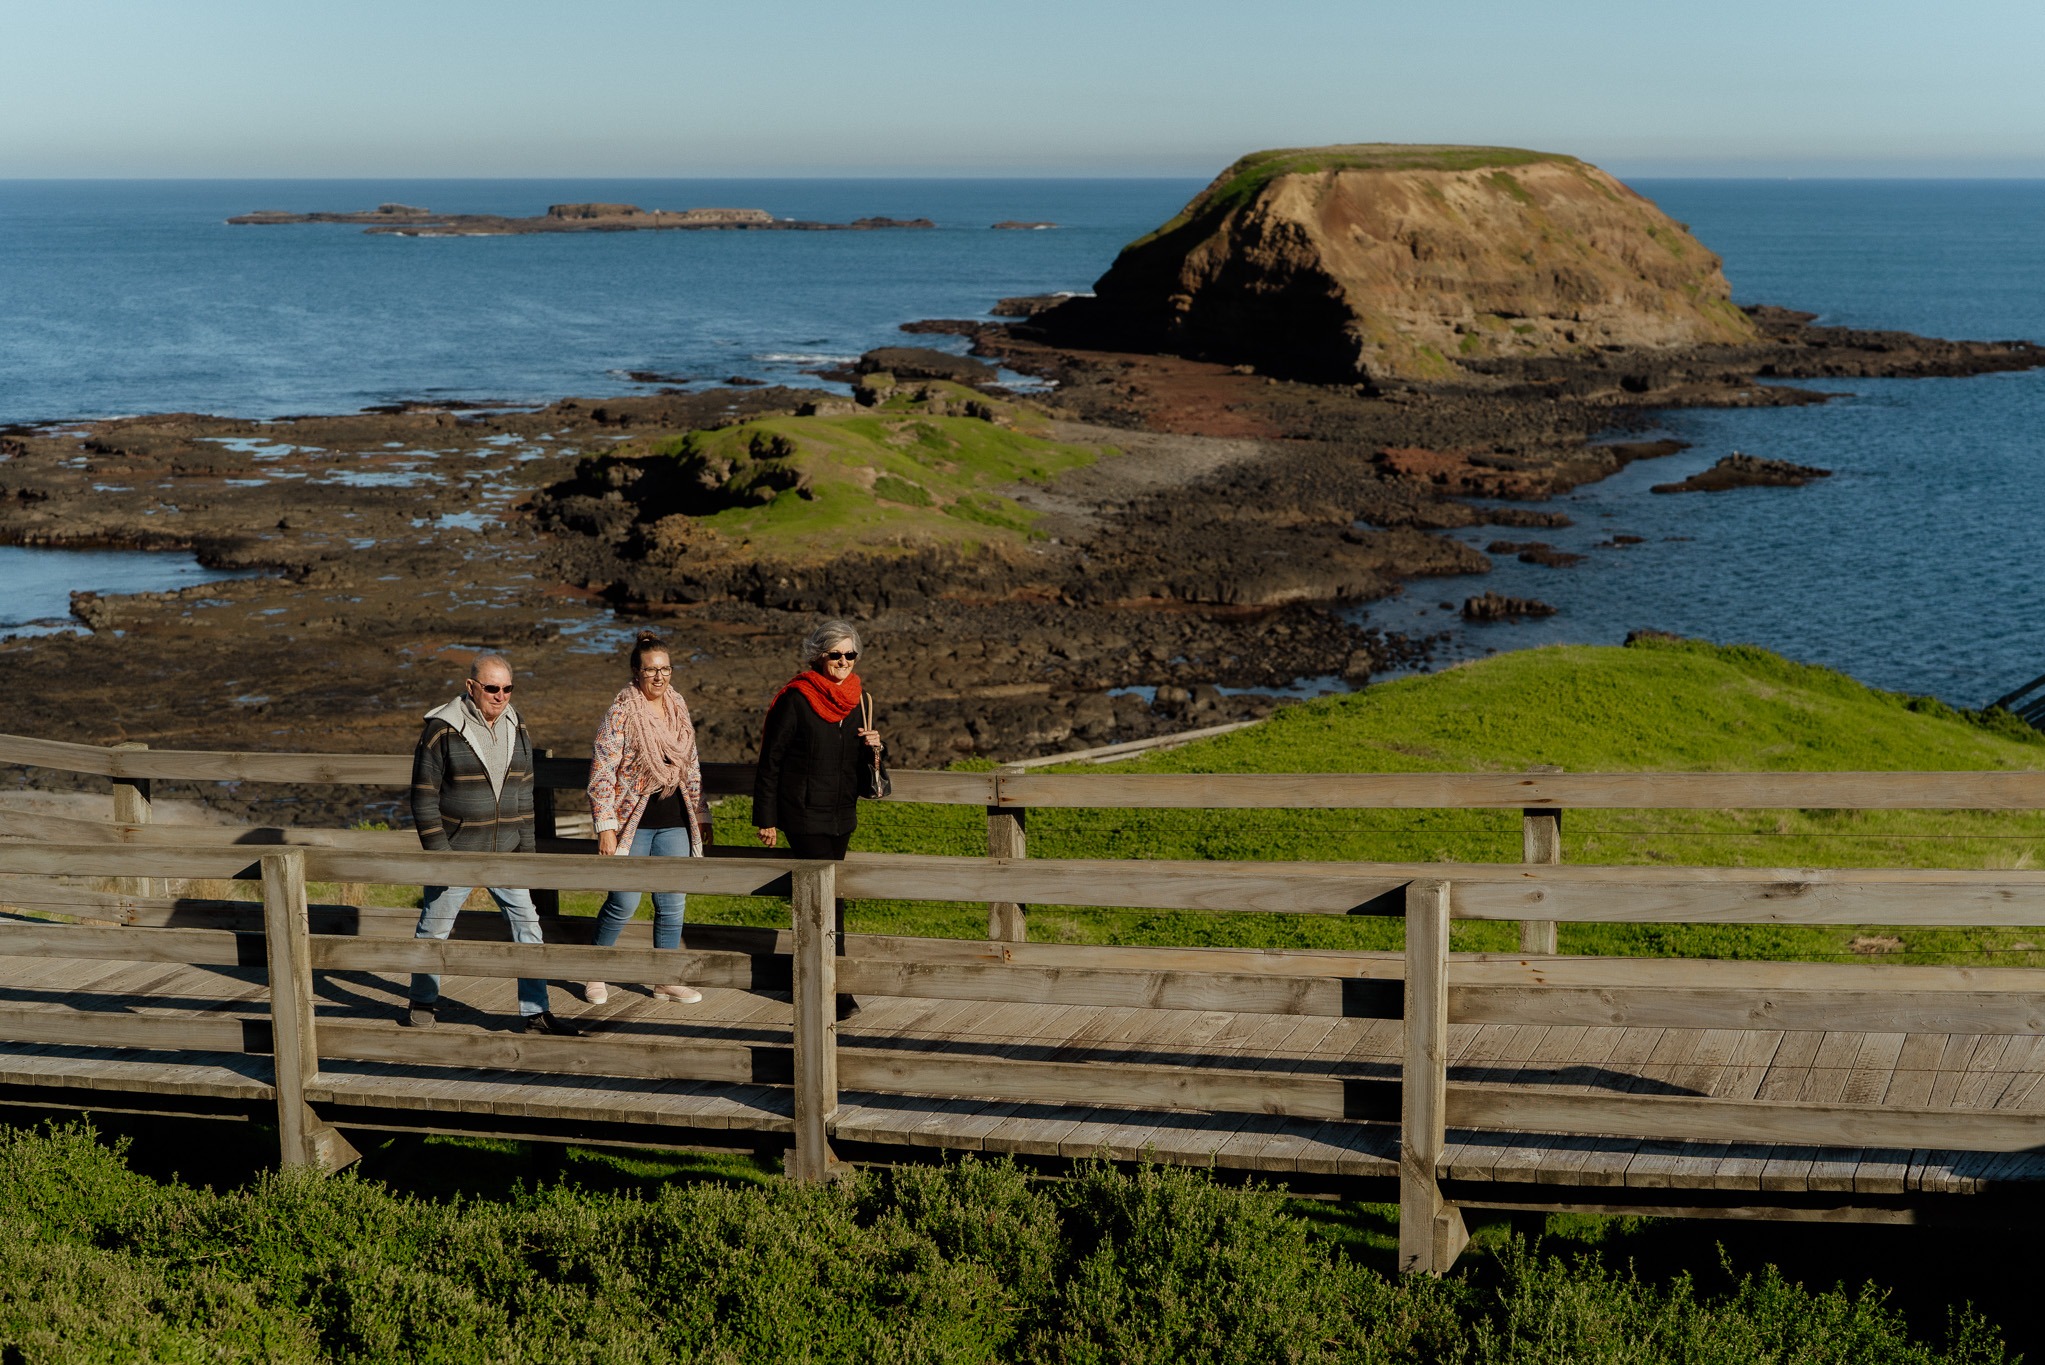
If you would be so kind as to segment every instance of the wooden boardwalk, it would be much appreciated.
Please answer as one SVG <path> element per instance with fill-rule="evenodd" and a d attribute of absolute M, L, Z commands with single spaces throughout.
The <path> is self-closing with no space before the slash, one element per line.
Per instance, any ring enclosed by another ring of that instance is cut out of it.
<path fill-rule="evenodd" d="M 1101 1156 L 1252 1171 L 1285 1180 L 1391 1181 L 1398 1173 L 1396 1102 L 1404 1039 L 1399 1020 L 866 996 L 859 1016 L 839 1026 L 840 1069 L 849 1073 L 906 1054 L 1338 1078 L 1355 1084 L 1359 1107 L 1382 1109 L 1384 1121 L 915 1096 L 843 1087 L 833 1135 L 842 1150 L 883 1159 L 916 1148 L 1067 1159 Z M 1484 1088 L 1859 1104 L 2045 1116 L 2045 1039 L 2040 1036 L 1533 1025 L 1450 1025 L 1448 1082 Z M 1895 1196 L 2045 1189 L 2045 1152 L 1981 1153 L 1500 1133 L 1449 1128 L 1440 1173 L 1474 1204 L 1524 1202 L 1513 1186 L 1548 1186 L 1545 1202 L 1681 1203 L 1683 1193 Z M 577 1131 L 613 1141 L 769 1150 L 787 1146 L 793 1126 L 789 1087 L 345 1059 L 324 1062 L 306 1097 L 347 1127 L 558 1136 Z M 270 1003 L 264 968 L 0 958 L 0 1005 L 17 1029 L 62 1039 L 78 1015 L 114 1013 L 178 1023 L 196 1019 L 266 1032 Z M 10 1102 L 176 1111 L 206 1098 L 266 1119 L 274 1103 L 268 1058 L 232 1050 L 150 1052 L 50 1043 L 0 1043 L 0 1085 Z M 788 992 L 708 988 L 700 1006 L 653 1001 L 644 986 L 615 986 L 605 1007 L 589 1007 L 558 983 L 554 1003 L 600 1039 L 633 1042 L 657 1053 L 709 1044 L 787 1048 L 792 1043 Z M 315 976 L 316 1016 L 322 1037 L 365 1036 L 395 1052 L 416 1036 L 395 1023 L 408 983 L 404 974 L 339 972 Z M 516 1003 L 510 979 L 448 979 L 449 1012 L 434 1034 L 496 1039 L 508 1053 L 576 1049 L 580 1040 L 530 1040 L 509 1030 Z"/>
<path fill-rule="evenodd" d="M 282 1161 L 332 1171 L 356 1156 L 347 1134 L 416 1131 L 781 1153 L 793 1179 L 829 1180 L 851 1161 L 901 1161 L 971 1150 L 1051 1163 L 1101 1156 L 1208 1167 L 1398 1201 L 1402 1269 L 1445 1270 L 1464 1243 L 1464 1206 L 1850 1221 L 2031 1220 L 2045 1204 L 2045 974 L 2032 968 L 1570 957 L 1554 954 L 1556 923 L 2045 928 L 2045 870 L 1561 866 L 1563 808 L 2041 809 L 2045 773 L 1150 775 L 1146 774 L 898 773 L 895 799 L 985 808 L 990 857 L 856 855 L 835 864 L 766 857 L 604 859 L 548 826 L 538 855 L 423 853 L 405 831 L 166 827 L 149 823 L 150 779 L 402 784 L 401 756 L 113 752 L 0 735 L 0 759 L 109 777 L 113 821 L 0 812 L 0 1105 L 245 1118 L 275 1124 Z M 1508 864 L 1047 860 L 1026 856 L 1029 807 L 1521 809 L 1525 859 Z M 625 888 L 770 898 L 786 905 L 785 929 L 690 926 L 680 952 L 651 950 L 642 924 L 617 948 L 589 947 L 589 920 L 550 918 L 545 945 L 510 944 L 495 913 L 465 914 L 450 941 L 413 940 L 414 909 L 307 904 L 314 887 L 520 885 L 539 901 Z M 1028 943 L 1032 906 L 1390 917 L 1400 922 L 1400 952 L 1354 953 Z M 835 935 L 831 905 L 839 898 L 986 904 L 987 940 Z M 590 1029 L 575 1040 L 513 1032 L 514 977 L 611 980 L 612 1001 L 592 1010 L 557 985 L 556 1008 Z M 1450 954 L 1456 919 L 1518 922 L 1522 956 Z M 452 1006 L 436 1028 L 398 1026 L 409 973 L 440 971 Z M 680 977 L 706 992 L 699 1006 L 658 1003 L 643 984 Z M 262 901 L 195 899 L 194 884 L 259 881 Z M 579 783 L 581 764 L 547 759 L 543 784 Z M 749 774 L 712 765 L 711 786 L 742 790 Z M 865 1007 L 835 1024 L 830 1002 L 846 991 Z"/>

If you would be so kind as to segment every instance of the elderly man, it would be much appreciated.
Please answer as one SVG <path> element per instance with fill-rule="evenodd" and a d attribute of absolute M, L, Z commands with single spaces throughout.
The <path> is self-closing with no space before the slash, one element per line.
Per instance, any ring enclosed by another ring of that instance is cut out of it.
<path fill-rule="evenodd" d="M 535 769 L 528 735 L 511 703 L 512 671 L 504 656 L 487 652 L 474 658 L 460 696 L 427 713 L 414 756 L 411 803 L 415 827 L 426 850 L 501 853 L 534 851 L 533 789 Z M 472 887 L 427 886 L 415 938 L 447 939 Z M 565 1036 L 578 1036 L 581 1029 L 551 1013 L 545 979 L 519 979 L 520 1031 Z M 490 887 L 489 892 L 508 922 L 515 942 L 537 944 L 543 940 L 531 894 L 526 889 Z M 400 1021 L 416 1028 L 435 1024 L 441 977 L 423 973 L 412 977 L 409 1007 Z"/>

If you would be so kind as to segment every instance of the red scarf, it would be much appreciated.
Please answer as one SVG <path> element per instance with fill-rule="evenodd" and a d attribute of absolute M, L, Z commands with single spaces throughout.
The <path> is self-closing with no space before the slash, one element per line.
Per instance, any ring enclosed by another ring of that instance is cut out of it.
<path fill-rule="evenodd" d="M 831 724 L 840 723 L 859 706 L 863 687 L 857 674 L 849 674 L 842 684 L 835 682 L 817 670 L 809 669 L 796 676 L 778 692 L 769 707 L 769 714 L 782 698 L 791 691 L 799 693 L 820 718 Z"/>

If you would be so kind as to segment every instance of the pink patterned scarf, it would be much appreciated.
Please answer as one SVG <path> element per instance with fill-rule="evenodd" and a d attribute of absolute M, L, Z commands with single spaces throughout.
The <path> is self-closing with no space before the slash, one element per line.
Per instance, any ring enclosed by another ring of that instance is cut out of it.
<path fill-rule="evenodd" d="M 627 685 L 619 693 L 614 703 L 621 707 L 627 744 L 640 776 L 639 794 L 667 794 L 688 786 L 698 767 L 697 743 L 686 705 L 671 688 L 664 692 L 660 703 L 649 702 L 635 685 Z M 692 813 L 699 793 L 689 789 L 684 793 Z"/>

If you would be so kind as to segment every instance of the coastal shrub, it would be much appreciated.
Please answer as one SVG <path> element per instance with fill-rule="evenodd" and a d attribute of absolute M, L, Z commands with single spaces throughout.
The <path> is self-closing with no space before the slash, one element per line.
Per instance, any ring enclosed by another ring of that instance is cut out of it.
<path fill-rule="evenodd" d="M 860 1176 L 840 1188 L 675 1179 L 614 1191 L 565 1183 L 436 1200 L 401 1194 L 363 1175 L 261 1174 L 225 1191 L 146 1179 L 85 1125 L 0 1129 L 0 1361 L 17 1362 L 645 1362 L 695 1361 L 1226 1362 L 1898 1362 L 1903 1365 L 2002 1365 L 2007 1355 L 1993 1327 L 1961 1314 L 1938 1343 L 1916 1339 L 1876 1290 L 1812 1292 L 1770 1271 L 1707 1293 L 1684 1276 L 1658 1285 L 1585 1254 L 1559 1257 L 1514 1236 L 1479 1242 L 1448 1278 L 1394 1280 L 1363 1251 L 1325 1236 L 1278 1191 L 1224 1185 L 1201 1171 L 1082 1165 L 1068 1181 L 1036 1181 L 1010 1163 L 973 1161 Z"/>

